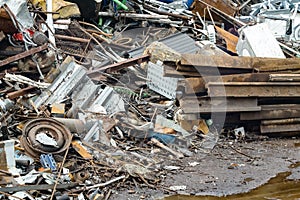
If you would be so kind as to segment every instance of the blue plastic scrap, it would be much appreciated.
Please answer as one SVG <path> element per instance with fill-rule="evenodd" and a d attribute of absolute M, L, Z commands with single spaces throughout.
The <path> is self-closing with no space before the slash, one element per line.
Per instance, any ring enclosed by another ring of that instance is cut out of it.
<path fill-rule="evenodd" d="M 165 144 L 171 144 L 175 142 L 176 136 L 168 134 L 159 133 L 157 132 L 149 131 L 148 136 L 147 134 L 148 138 L 154 138 L 161 142 Z"/>
<path fill-rule="evenodd" d="M 49 168 L 53 171 L 56 171 L 57 170 L 56 165 L 56 163 L 52 155 L 53 154 L 41 154 L 40 157 L 40 161 L 43 167 L 45 168 Z"/>

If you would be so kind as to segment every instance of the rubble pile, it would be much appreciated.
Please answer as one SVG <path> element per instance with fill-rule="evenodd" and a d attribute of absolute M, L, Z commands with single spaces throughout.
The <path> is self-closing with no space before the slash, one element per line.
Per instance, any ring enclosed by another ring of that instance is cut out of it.
<path fill-rule="evenodd" d="M 225 0 L 215 1 L 201 0 L 189 1 L 157 0 L 68 1 L 60 0 L 0 1 L 0 121 L 1 125 L 0 134 L 1 177 L 0 197 L 6 199 L 107 199 L 116 191 L 122 188 L 131 189 L 138 185 L 170 192 L 178 189 L 162 187 L 160 183 L 176 162 L 199 153 L 205 156 L 217 143 L 220 134 L 227 130 L 245 136 L 246 132 L 254 131 L 259 134 L 273 134 L 288 135 L 298 133 L 300 129 L 299 96 L 299 30 L 300 23 L 298 3 L 287 1 L 237 1 Z"/>

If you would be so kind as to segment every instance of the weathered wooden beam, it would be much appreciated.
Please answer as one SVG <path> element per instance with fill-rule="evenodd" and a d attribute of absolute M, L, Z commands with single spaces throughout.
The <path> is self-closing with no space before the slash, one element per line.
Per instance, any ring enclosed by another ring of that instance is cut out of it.
<path fill-rule="evenodd" d="M 255 98 L 212 98 L 204 97 L 202 98 L 186 98 L 180 99 L 180 107 L 183 111 L 185 113 L 203 113 L 203 114 L 207 113 L 228 112 L 235 112 L 260 111 L 261 107 L 257 105 L 257 99 Z"/>
<path fill-rule="evenodd" d="M 298 82 L 289 83 L 277 82 L 225 82 L 227 83 L 219 82 L 209 82 L 206 86 L 208 89 L 208 96 L 213 97 L 225 97 L 223 96 L 232 97 L 300 97 L 300 83 Z"/>
<path fill-rule="evenodd" d="M 257 120 L 276 119 L 295 118 L 300 118 L 300 105 L 298 104 L 278 104 L 276 105 L 261 105 L 261 111 L 255 112 L 242 112 L 240 115 L 240 120 Z"/>

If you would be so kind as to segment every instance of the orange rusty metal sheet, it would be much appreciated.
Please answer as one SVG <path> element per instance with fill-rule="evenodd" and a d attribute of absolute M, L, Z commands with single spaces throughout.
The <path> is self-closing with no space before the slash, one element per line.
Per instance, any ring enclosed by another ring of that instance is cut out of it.
<path fill-rule="evenodd" d="M 87 151 L 78 141 L 74 140 L 73 142 L 72 140 L 72 146 L 76 151 L 77 152 L 84 158 L 86 159 L 90 159 L 89 160 L 93 158 L 93 156 L 89 153 Z"/>
<path fill-rule="evenodd" d="M 234 16 L 238 8 L 237 8 L 232 5 L 231 6 L 231 1 L 227 0 L 200 0 L 211 6 L 221 11 L 230 16 Z M 194 9 L 191 11 L 194 13 L 198 12 L 201 16 L 209 17 L 207 9 L 207 6 L 203 3 L 197 0 L 193 3 Z M 213 14 L 214 20 L 218 20 L 222 18 L 218 17 L 220 16 L 214 15 Z"/>
<path fill-rule="evenodd" d="M 64 116 L 65 110 L 65 104 L 59 103 L 54 103 L 53 105 L 52 103 L 51 112 L 52 114 Z"/>
<path fill-rule="evenodd" d="M 223 29 L 217 26 L 215 26 L 216 29 L 218 33 L 226 42 L 227 50 L 228 50 L 232 52 L 236 53 L 236 46 L 238 41 L 238 37 Z"/>
<path fill-rule="evenodd" d="M 17 32 L 17 30 L 14 25 L 11 19 L 10 18 L 10 17 L 4 8 L 0 8 L 0 31 L 3 31 L 5 33 L 13 33 Z"/>

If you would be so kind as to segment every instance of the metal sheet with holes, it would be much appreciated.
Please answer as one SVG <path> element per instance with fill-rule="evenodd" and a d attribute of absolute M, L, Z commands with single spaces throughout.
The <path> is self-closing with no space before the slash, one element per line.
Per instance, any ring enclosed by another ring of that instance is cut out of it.
<path fill-rule="evenodd" d="M 148 65 L 147 80 L 148 78 L 147 84 L 150 89 L 170 99 L 175 99 L 176 97 L 176 91 L 179 78 L 163 77 L 164 73 L 163 66 L 158 64 L 155 64 L 151 62 L 149 62 Z"/>

